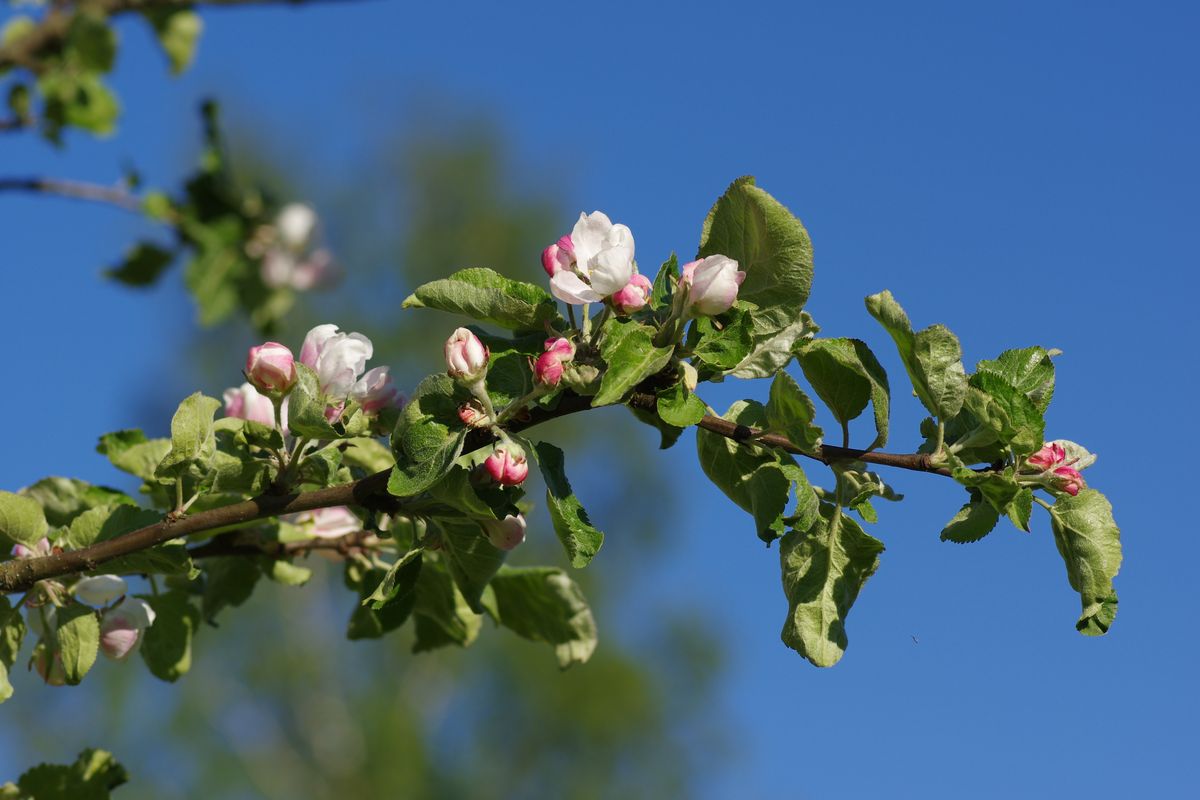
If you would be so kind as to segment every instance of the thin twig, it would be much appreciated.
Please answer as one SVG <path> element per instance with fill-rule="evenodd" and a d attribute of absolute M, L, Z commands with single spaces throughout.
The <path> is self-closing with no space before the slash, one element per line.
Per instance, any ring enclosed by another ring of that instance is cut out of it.
<path fill-rule="evenodd" d="M 120 186 L 110 186 L 70 180 L 34 177 L 10 177 L 0 179 L 0 192 L 15 192 L 20 191 L 53 195 L 113 205 L 127 211 L 138 213 L 142 211 L 142 203 L 138 197 Z"/>

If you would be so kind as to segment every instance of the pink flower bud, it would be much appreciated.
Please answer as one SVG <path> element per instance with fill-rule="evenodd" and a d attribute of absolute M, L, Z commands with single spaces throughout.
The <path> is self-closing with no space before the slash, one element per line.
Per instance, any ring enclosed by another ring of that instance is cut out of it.
<path fill-rule="evenodd" d="M 644 307 L 650 299 L 652 284 L 646 276 L 635 273 L 625 287 L 610 297 L 614 308 L 618 314 L 630 314 Z"/>
<path fill-rule="evenodd" d="M 545 352 L 534 361 L 533 369 L 537 383 L 549 386 L 557 386 L 561 379 L 564 371 L 564 364 L 574 358 L 575 346 L 570 340 L 562 337 L 546 339 L 545 346 Z"/>
<path fill-rule="evenodd" d="M 245 371 L 250 382 L 258 389 L 265 392 L 285 392 L 295 383 L 297 376 L 292 352 L 281 343 L 269 342 L 249 349 Z"/>
<path fill-rule="evenodd" d="M 542 256 L 542 265 L 547 274 L 552 277 L 563 269 L 569 269 L 574 262 L 574 247 L 570 235 L 564 235 L 555 243 L 544 249 Z"/>
<path fill-rule="evenodd" d="M 388 367 L 377 367 L 368 371 L 351 389 L 350 396 L 359 403 L 364 412 L 371 414 L 390 407 L 401 407 L 405 400 L 404 396 L 394 384 Z"/>
<path fill-rule="evenodd" d="M 496 447 L 484 462 L 485 469 L 494 481 L 502 485 L 519 485 L 526 479 L 529 469 L 524 453 L 513 445 Z"/>
<path fill-rule="evenodd" d="M 98 607 L 104 606 L 126 593 L 127 585 L 123 579 L 114 575 L 98 575 L 80 579 L 75 585 L 73 591 L 77 600 L 86 604 Z"/>
<path fill-rule="evenodd" d="M 22 544 L 15 544 L 12 550 L 12 555 L 17 559 L 40 557 L 51 554 L 51 544 L 48 538 L 42 537 L 37 543 L 34 548 L 30 548 Z"/>
<path fill-rule="evenodd" d="M 468 427 L 474 428 L 485 427 L 491 424 L 491 420 L 486 413 L 479 401 L 473 399 L 460 406 L 457 413 L 460 420 Z"/>
<path fill-rule="evenodd" d="M 522 514 L 506 516 L 503 520 L 491 520 L 483 522 L 488 540 L 497 548 L 508 552 L 525 541 L 527 522 Z"/>
<path fill-rule="evenodd" d="M 1080 472 L 1070 467 L 1060 467 L 1053 470 L 1053 486 L 1061 491 L 1063 491 L 1072 496 L 1076 496 L 1082 488 L 1086 488 L 1086 482 Z"/>
<path fill-rule="evenodd" d="M 226 416 L 257 422 L 271 427 L 275 427 L 274 406 L 270 398 L 259 393 L 252 384 L 246 382 L 241 387 L 227 389 L 223 395 L 225 406 L 224 411 Z"/>
<path fill-rule="evenodd" d="M 445 344 L 445 356 L 449 375 L 462 383 L 474 383 L 482 379 L 486 374 L 489 357 L 489 351 L 473 332 L 465 328 L 458 328 Z"/>
<path fill-rule="evenodd" d="M 117 606 L 104 613 L 100 629 L 100 649 L 103 654 L 111 659 L 120 660 L 128 656 L 137 646 L 144 630 L 154 623 L 155 613 L 147 602 L 139 598 L 126 598 Z"/>
<path fill-rule="evenodd" d="M 745 272 L 738 270 L 738 262 L 723 255 L 713 255 L 683 266 L 680 287 L 686 287 L 687 294 L 686 303 L 693 315 L 718 315 L 730 309 L 737 298 L 739 288 L 745 278 Z"/>
<path fill-rule="evenodd" d="M 1046 444 L 1038 451 L 1027 458 L 1027 463 L 1031 466 L 1035 467 L 1040 470 L 1046 470 L 1062 463 L 1065 459 L 1065 452 L 1063 447 L 1056 442 Z"/>
<path fill-rule="evenodd" d="M 314 538 L 338 538 L 364 529 L 361 520 L 344 505 L 285 515 L 279 519 L 300 528 Z"/>

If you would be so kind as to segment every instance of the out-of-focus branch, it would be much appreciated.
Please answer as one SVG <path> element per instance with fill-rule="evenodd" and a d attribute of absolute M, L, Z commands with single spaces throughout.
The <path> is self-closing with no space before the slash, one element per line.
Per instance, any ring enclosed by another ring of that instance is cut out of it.
<path fill-rule="evenodd" d="M 69 180 L 33 177 L 0 178 L 0 192 L 27 192 L 53 195 L 113 205 L 128 211 L 139 212 L 143 209 L 140 199 L 129 191 L 119 186 L 110 186 Z"/>
<path fill-rule="evenodd" d="M 338 537 L 318 538 L 288 542 L 265 540 L 239 533 L 222 534 L 207 542 L 188 549 L 189 556 L 194 559 L 235 556 L 263 556 L 274 559 L 303 556 L 313 552 L 331 552 L 343 556 L 377 549 L 381 541 L 374 533 L 367 531 L 356 531 Z"/>

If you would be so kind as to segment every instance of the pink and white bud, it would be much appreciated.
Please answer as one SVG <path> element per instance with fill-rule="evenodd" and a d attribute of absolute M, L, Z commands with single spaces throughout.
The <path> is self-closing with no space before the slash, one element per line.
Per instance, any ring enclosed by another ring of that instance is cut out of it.
<path fill-rule="evenodd" d="M 1086 482 L 1080 472 L 1070 467 L 1058 467 L 1053 470 L 1051 481 L 1053 487 L 1075 497 L 1081 489 L 1086 488 Z"/>
<path fill-rule="evenodd" d="M 362 521 L 346 506 L 337 506 L 281 516 L 280 520 L 301 528 L 309 535 L 316 538 L 337 538 L 363 530 Z"/>
<path fill-rule="evenodd" d="M 732 307 L 737 298 L 739 288 L 746 276 L 745 272 L 738 270 L 738 262 L 723 255 L 712 255 L 700 260 L 688 263 L 682 268 L 681 287 L 686 287 L 686 304 L 693 316 L 702 315 L 709 316 L 723 313 Z"/>
<path fill-rule="evenodd" d="M 562 378 L 566 364 L 573 359 L 576 349 L 574 344 L 569 340 L 563 337 L 558 337 L 545 340 L 545 352 L 537 358 L 533 365 L 533 369 L 536 381 L 540 384 L 547 386 L 557 386 Z"/>
<path fill-rule="evenodd" d="M 100 628 L 100 650 L 106 657 L 116 660 L 123 660 L 135 649 L 141 640 L 143 631 L 153 624 L 156 614 L 146 600 L 128 597 L 118 605 L 104 613 Z"/>
<path fill-rule="evenodd" d="M 373 345 L 367 337 L 357 332 L 348 334 L 340 331 L 335 324 L 321 324 L 309 331 L 304 340 L 299 360 L 316 372 L 321 391 L 336 401 L 345 400 L 365 369 L 367 360 L 373 355 Z"/>
<path fill-rule="evenodd" d="M 223 395 L 225 416 L 243 419 L 263 424 L 271 427 L 275 427 L 274 406 L 270 398 L 259 393 L 251 383 L 247 382 L 240 387 L 227 389 Z"/>
<path fill-rule="evenodd" d="M 512 550 L 525 541 L 527 524 L 523 514 L 507 515 L 503 520 L 489 520 L 484 522 L 487 538 L 496 548 L 507 551 Z"/>
<path fill-rule="evenodd" d="M 12 550 L 12 555 L 16 558 L 20 559 L 40 557 L 50 555 L 52 551 L 51 543 L 47 537 L 42 537 L 33 548 L 17 543 Z"/>
<path fill-rule="evenodd" d="M 73 588 L 75 598 L 81 602 L 96 607 L 105 606 L 127 593 L 127 583 L 121 578 L 114 575 L 99 575 L 80 579 Z"/>
<path fill-rule="evenodd" d="M 469 384 L 481 381 L 486 374 L 489 357 L 489 350 L 469 329 L 459 327 L 447 341 L 444 348 L 448 374 L 460 383 Z"/>
<path fill-rule="evenodd" d="M 246 362 L 245 372 L 249 381 L 259 390 L 271 393 L 280 393 L 289 390 L 297 379 L 293 353 L 285 346 L 275 342 L 267 342 L 249 350 Z"/>
<path fill-rule="evenodd" d="M 1056 442 L 1052 442 L 1043 445 L 1041 449 L 1027 458 L 1027 464 L 1040 470 L 1047 470 L 1064 462 L 1066 455 L 1062 446 Z"/>
<path fill-rule="evenodd" d="M 364 413 L 373 414 L 385 408 L 394 407 L 398 408 L 403 405 L 405 398 L 393 381 L 388 366 L 372 368 L 351 388 L 350 397 L 359 403 Z"/>
<path fill-rule="evenodd" d="M 574 247 L 569 235 L 564 235 L 555 243 L 545 248 L 542 254 L 542 264 L 544 269 L 550 277 L 565 269 L 570 269 L 574 262 Z"/>
<path fill-rule="evenodd" d="M 474 428 L 479 428 L 486 427 L 492 424 L 492 420 L 487 414 L 481 403 L 477 400 L 473 399 L 463 404 L 458 408 L 458 417 L 467 427 Z"/>
<path fill-rule="evenodd" d="M 524 452 L 514 445 L 496 447 L 484 462 L 484 468 L 494 481 L 504 486 L 513 486 L 521 484 L 527 477 L 529 468 Z"/>
<path fill-rule="evenodd" d="M 316 230 L 318 220 L 315 211 L 310 207 L 301 203 L 289 203 L 282 208 L 276 217 L 275 226 L 278 232 L 280 243 L 286 248 L 294 252 L 303 251 L 308 245 Z"/>
<path fill-rule="evenodd" d="M 625 287 L 611 296 L 613 307 L 618 314 L 630 314 L 644 307 L 649 301 L 652 290 L 652 284 L 646 276 L 635 273 Z"/>

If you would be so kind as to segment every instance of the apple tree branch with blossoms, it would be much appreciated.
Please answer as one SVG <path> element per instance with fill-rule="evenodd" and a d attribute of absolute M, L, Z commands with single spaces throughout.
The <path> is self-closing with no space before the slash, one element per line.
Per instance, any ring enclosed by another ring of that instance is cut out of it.
<path fill-rule="evenodd" d="M 457 313 L 465 326 L 445 331 L 444 362 L 406 398 L 385 366 L 371 366 L 372 341 L 332 323 L 315 326 L 300 343 L 261 342 L 228 367 L 231 385 L 221 399 L 194 394 L 180 402 L 166 439 L 127 429 L 100 436 L 98 449 L 116 468 L 141 480 L 141 497 L 69 478 L 47 478 L 0 498 L 0 701 L 13 693 L 7 678 L 28 639 L 28 662 L 49 685 L 80 684 L 100 656 L 124 661 L 136 653 L 154 677 L 173 682 L 187 673 L 200 624 L 244 603 L 263 578 L 300 587 L 311 574 L 298 560 L 317 550 L 341 559 L 353 599 L 347 638 L 375 638 L 409 624 L 415 631 L 414 652 L 472 644 L 488 619 L 518 636 L 549 644 L 562 668 L 588 660 L 597 646 L 597 622 L 570 570 L 556 566 L 512 567 L 504 562 L 527 536 L 526 478 L 535 466 L 544 478 L 550 522 L 571 569 L 585 568 L 606 538 L 570 486 L 564 451 L 536 435 L 541 422 L 606 406 L 623 405 L 672 447 L 686 428 L 696 427 L 696 457 L 713 486 L 746 512 L 759 540 L 777 546 L 784 599 L 782 642 L 816 666 L 833 666 L 846 652 L 846 617 L 880 561 L 885 545 L 864 528 L 877 520 L 875 501 L 901 499 L 871 466 L 915 470 L 948 478 L 964 488 L 962 508 L 948 509 L 941 539 L 964 544 L 984 538 L 1005 518 L 1021 532 L 1034 530 L 1034 506 L 1040 506 L 1082 607 L 1075 628 L 1089 637 L 1106 633 L 1116 614 L 1121 545 L 1109 502 L 1082 475 L 1095 458 L 1081 445 L 1046 434 L 1044 415 L 1054 393 L 1056 351 L 1033 345 L 1005 351 L 966 370 L 958 338 L 942 324 L 916 330 L 889 290 L 865 298 L 866 309 L 895 345 L 915 396 L 928 413 L 911 453 L 888 453 L 891 380 L 864 339 L 823 337 L 805 308 L 813 278 L 812 246 L 802 222 L 749 177 L 734 180 L 704 219 L 695 259 L 682 265 L 673 254 L 651 275 L 639 271 L 633 231 L 598 211 L 586 214 L 540 254 L 549 288 L 477 267 L 417 287 L 402 307 Z M 276 201 L 232 178 L 222 154 L 213 104 L 204 111 L 207 145 L 198 170 L 176 194 L 39 179 L 0 179 L 0 189 L 60 193 L 145 213 L 174 232 L 175 245 L 137 244 L 111 276 L 132 286 L 155 282 L 178 259 L 205 323 L 240 312 L 268 333 L 298 292 L 320 287 L 339 272 L 309 206 Z M 38 74 L 47 133 L 91 122 L 103 90 L 95 42 L 111 44 L 106 13 L 129 5 L 111 2 L 84 7 L 65 24 L 58 6 L 42 21 L 0 47 L 0 64 Z M 115 787 L 125 772 L 104 751 L 86 751 L 75 765 L 39 767 L 0 789 L 0 797 L 32 796 L 44 769 L 72 785 Z M 701 397 L 704 383 L 760 378 L 770 380 L 767 401 L 740 400 L 718 415 Z M 191 6 L 159 2 L 171 63 L 187 64 L 182 52 Z M 53 69 L 95 90 L 90 108 L 62 108 Z M 871 407 L 875 436 L 853 448 L 848 426 Z M 815 395 L 840 427 L 833 445 L 816 422 Z M 14 108 L 15 119 L 33 124 L 30 103 Z"/>

